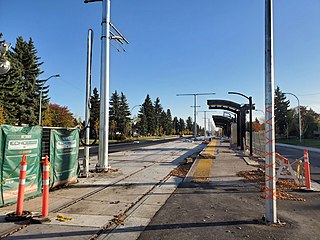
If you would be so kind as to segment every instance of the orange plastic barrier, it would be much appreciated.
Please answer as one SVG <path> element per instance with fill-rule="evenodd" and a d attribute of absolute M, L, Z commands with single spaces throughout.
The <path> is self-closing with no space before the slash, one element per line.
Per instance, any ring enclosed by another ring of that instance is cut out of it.
<path fill-rule="evenodd" d="M 289 160 L 278 153 L 276 153 L 276 158 L 282 161 L 284 161 L 285 164 L 289 164 Z"/>
<path fill-rule="evenodd" d="M 308 150 L 304 150 L 304 166 L 305 172 L 306 188 L 310 190 L 311 190 L 311 184 L 310 169 L 310 165 L 309 161 Z"/>
<path fill-rule="evenodd" d="M 20 165 L 19 185 L 18 190 L 17 205 L 16 210 L 16 214 L 17 216 L 21 216 L 23 212 L 24 196 L 25 187 L 27 170 L 27 163 L 26 156 L 23 156 Z"/>
<path fill-rule="evenodd" d="M 43 164 L 43 184 L 42 201 L 42 217 L 46 217 L 48 216 L 49 202 L 49 186 L 50 168 L 50 162 L 48 161 L 48 157 L 46 154 L 45 160 Z"/>

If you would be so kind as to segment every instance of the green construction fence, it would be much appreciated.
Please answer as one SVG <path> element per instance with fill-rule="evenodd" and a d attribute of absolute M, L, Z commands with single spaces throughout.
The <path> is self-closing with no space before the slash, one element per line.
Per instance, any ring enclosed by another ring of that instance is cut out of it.
<path fill-rule="evenodd" d="M 27 156 L 27 173 L 25 185 L 25 198 L 29 198 L 41 194 L 42 183 L 41 182 L 41 170 L 40 166 L 41 146 L 41 126 L 28 127 L 24 127 L 5 125 L 1 125 L 1 138 L 0 142 L 1 154 L 0 160 L 1 176 L 1 185 L 0 204 L 5 205 L 16 202 L 19 183 L 20 167 L 20 163 L 23 155 Z"/>
<path fill-rule="evenodd" d="M 47 154 L 51 165 L 50 172 L 50 184 L 51 188 L 60 185 L 76 182 L 78 174 L 78 168 L 79 136 L 79 129 L 53 128 L 43 128 L 39 126 L 27 127 L 4 125 L 0 125 L 0 207 L 6 205 L 11 204 L 16 202 L 19 182 L 20 164 L 23 155 L 27 156 L 27 174 L 25 186 L 25 199 L 40 195 L 42 190 L 42 166 L 41 161 Z"/>

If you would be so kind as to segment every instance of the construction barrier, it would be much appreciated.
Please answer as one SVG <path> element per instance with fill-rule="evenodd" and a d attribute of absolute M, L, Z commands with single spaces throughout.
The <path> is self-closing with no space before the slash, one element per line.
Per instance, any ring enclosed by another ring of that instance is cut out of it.
<path fill-rule="evenodd" d="M 18 193 L 16 210 L 16 214 L 17 216 L 21 216 L 23 212 L 24 197 L 25 191 L 25 186 L 27 170 L 27 163 L 26 156 L 23 156 L 20 165 L 20 171 L 19 182 Z"/>
<path fill-rule="evenodd" d="M 78 160 L 79 144 L 80 140 L 79 135 L 79 129 L 52 129 L 50 139 L 50 161 L 51 165 L 50 180 L 50 187 L 54 187 L 60 185 L 76 182 L 79 171 Z"/>
<path fill-rule="evenodd" d="M 306 188 L 309 190 L 311 190 L 311 183 L 310 170 L 310 166 L 309 159 L 308 150 L 304 150 L 304 164 L 305 176 L 305 180 Z"/>
<path fill-rule="evenodd" d="M 41 139 L 41 126 L 26 127 L 2 125 L 0 130 L 2 135 L 0 145 L 0 149 L 2 149 L 2 155 L 0 159 L 1 178 L 0 183 L 1 197 L 0 204 L 5 205 L 17 202 L 19 183 L 19 176 L 20 174 L 19 167 L 22 157 L 26 155 L 28 167 L 26 173 L 24 194 L 25 192 L 25 198 L 37 196 L 41 194 L 41 178 L 40 157 L 41 145 L 40 147 Z"/>
<path fill-rule="evenodd" d="M 46 156 L 43 165 L 43 179 L 42 183 L 43 187 L 42 194 L 42 217 L 46 217 L 48 216 L 49 202 L 49 186 L 50 168 L 50 163 L 48 159 L 48 156 Z"/>
<path fill-rule="evenodd" d="M 41 160 L 42 156 L 49 155 L 51 162 L 49 187 L 53 187 L 72 182 L 76 182 L 79 170 L 78 163 L 79 139 L 79 129 L 53 128 L 43 128 L 39 126 L 27 127 L 4 125 L 0 125 L 0 207 L 6 205 L 16 203 L 18 199 L 19 183 L 19 177 L 20 173 L 19 168 L 22 156 L 26 156 L 28 166 L 26 173 L 24 189 L 25 199 L 41 195 L 42 185 L 42 175 Z M 43 139 L 43 129 L 47 136 Z"/>

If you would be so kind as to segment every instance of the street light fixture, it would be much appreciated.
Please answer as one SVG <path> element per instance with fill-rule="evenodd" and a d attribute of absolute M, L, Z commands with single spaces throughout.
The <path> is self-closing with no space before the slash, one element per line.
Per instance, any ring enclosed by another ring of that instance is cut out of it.
<path fill-rule="evenodd" d="M 60 75 L 58 74 L 55 75 L 53 75 L 46 79 L 44 81 L 42 84 L 40 92 L 39 107 L 39 126 L 41 126 L 42 114 L 41 116 L 42 112 L 42 97 L 43 87 L 49 79 L 56 77 L 55 78 L 60 77 Z"/>
<path fill-rule="evenodd" d="M 235 92 L 228 92 L 228 94 L 233 94 L 242 96 L 248 99 L 249 100 L 250 116 L 250 123 L 249 127 L 250 137 L 250 156 L 252 156 L 253 149 L 252 148 L 252 136 L 253 138 L 252 130 L 253 132 L 252 127 L 252 98 L 251 96 L 249 97 L 241 93 Z"/>
<path fill-rule="evenodd" d="M 299 99 L 295 94 L 287 92 L 288 93 L 282 93 L 285 94 L 294 96 L 297 100 L 298 104 L 298 114 L 299 130 L 299 138 L 301 144 L 302 141 L 302 135 L 301 124 L 301 120 L 300 107 L 300 103 Z"/>
<path fill-rule="evenodd" d="M 197 131 L 196 118 L 196 114 L 197 110 L 196 112 L 197 104 L 197 96 L 200 95 L 213 95 L 216 93 L 194 93 L 190 94 L 176 94 L 176 96 L 194 96 L 194 107 L 193 105 L 194 109 L 194 136 L 195 140 L 197 136 Z"/>

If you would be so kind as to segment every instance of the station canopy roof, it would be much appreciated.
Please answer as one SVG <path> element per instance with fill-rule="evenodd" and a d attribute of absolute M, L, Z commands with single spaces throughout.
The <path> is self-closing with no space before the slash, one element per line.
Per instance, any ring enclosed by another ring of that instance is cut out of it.
<path fill-rule="evenodd" d="M 240 111 L 241 105 L 237 103 L 231 101 L 225 100 L 207 100 L 207 104 L 209 107 L 209 109 L 219 109 L 226 110 L 230 111 L 234 113 L 238 113 Z"/>

